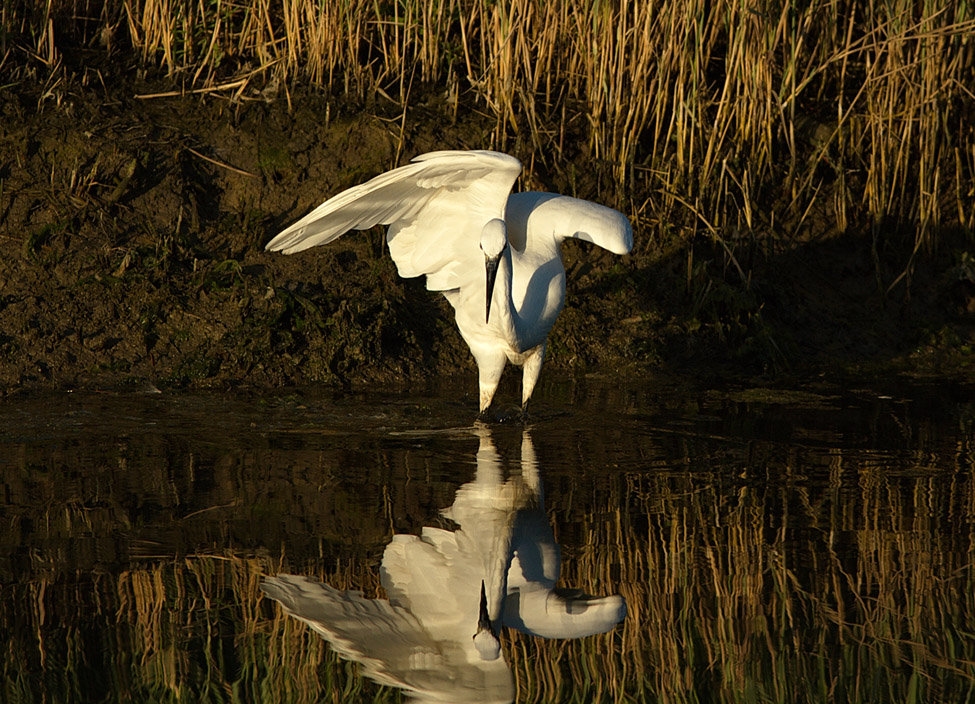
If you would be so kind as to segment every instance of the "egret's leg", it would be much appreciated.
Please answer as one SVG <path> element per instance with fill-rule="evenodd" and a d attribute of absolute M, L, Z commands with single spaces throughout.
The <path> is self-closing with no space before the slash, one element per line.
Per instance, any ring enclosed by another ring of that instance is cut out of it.
<path fill-rule="evenodd" d="M 527 485 L 537 496 L 541 497 L 543 490 L 539 475 L 537 458 L 530 434 L 527 427 L 523 431 L 521 455 L 521 463 L 522 477 Z"/>
<path fill-rule="evenodd" d="M 492 400 L 500 381 L 507 359 L 503 352 L 493 351 L 487 353 L 475 354 L 479 375 L 479 410 L 481 414 L 485 413 L 491 404 Z"/>
<path fill-rule="evenodd" d="M 544 343 L 533 349 L 523 365 L 523 380 L 522 407 L 523 411 L 527 409 L 527 405 L 539 377 L 544 359 L 546 347 L 546 342 L 542 342 Z"/>

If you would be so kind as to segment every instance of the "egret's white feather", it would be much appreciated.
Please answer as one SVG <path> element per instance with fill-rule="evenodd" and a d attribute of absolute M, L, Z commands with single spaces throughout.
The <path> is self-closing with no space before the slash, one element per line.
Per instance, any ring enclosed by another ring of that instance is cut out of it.
<path fill-rule="evenodd" d="M 272 239 L 267 249 L 291 253 L 329 242 L 351 229 L 365 229 L 378 224 L 389 225 L 386 238 L 391 256 L 403 278 L 425 276 L 427 289 L 441 291 L 455 309 L 456 322 L 479 368 L 480 411 L 488 408 L 507 362 L 524 367 L 522 403 L 527 404 L 540 372 L 547 337 L 565 302 L 565 274 L 559 246 L 566 237 L 586 240 L 617 254 L 629 253 L 634 239 L 627 217 L 610 208 L 571 197 L 545 193 L 510 193 L 522 167 L 516 158 L 492 151 L 438 151 L 416 157 L 411 163 L 378 176 L 329 199 Z M 480 243 L 487 224 L 495 220 L 503 221 L 508 246 L 490 266 L 498 278 L 490 302 L 487 298 L 485 271 L 486 259 Z"/>

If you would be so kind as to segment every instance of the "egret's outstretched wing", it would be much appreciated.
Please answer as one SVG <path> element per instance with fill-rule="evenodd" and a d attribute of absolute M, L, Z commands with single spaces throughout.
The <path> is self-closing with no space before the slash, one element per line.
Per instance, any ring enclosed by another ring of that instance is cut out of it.
<path fill-rule="evenodd" d="M 474 648 L 466 644 L 432 637 L 424 623 L 408 610 L 381 600 L 365 599 L 359 592 L 343 591 L 301 576 L 283 574 L 265 579 L 261 587 L 266 594 L 280 603 L 289 614 L 306 623 L 327 640 L 341 656 L 361 663 L 363 674 L 380 683 L 405 689 L 414 697 L 426 701 L 510 701 L 513 696 L 513 684 L 510 671 L 503 659 L 488 661 L 469 659 L 461 650 Z"/>
<path fill-rule="evenodd" d="M 631 223 L 622 213 L 602 205 L 569 196 L 542 192 L 524 192 L 510 195 L 507 205 L 506 217 L 511 245 L 519 250 L 524 249 L 525 242 L 516 242 L 513 235 L 533 230 L 552 234 L 560 241 L 570 237 L 593 243 L 616 254 L 628 254 L 633 247 L 633 235 Z"/>
<path fill-rule="evenodd" d="M 366 229 L 378 224 L 389 225 L 387 241 L 400 275 L 406 277 L 427 275 L 427 287 L 432 290 L 446 290 L 459 287 L 466 277 L 478 273 L 483 277 L 483 258 L 478 247 L 482 226 L 493 218 L 503 218 L 508 195 L 521 169 L 521 163 L 512 156 L 490 151 L 438 151 L 418 156 L 409 164 L 385 173 L 329 199 L 271 240 L 266 249 L 288 254 L 332 241 L 351 229 Z"/>

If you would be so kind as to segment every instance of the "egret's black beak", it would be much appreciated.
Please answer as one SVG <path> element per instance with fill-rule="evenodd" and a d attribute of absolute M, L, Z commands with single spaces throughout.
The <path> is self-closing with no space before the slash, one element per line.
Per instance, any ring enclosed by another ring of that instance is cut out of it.
<path fill-rule="evenodd" d="M 478 626 L 478 632 L 487 630 L 493 632 L 487 606 L 485 587 L 484 581 L 482 579 L 481 587 L 480 602 Z"/>
<path fill-rule="evenodd" d="M 492 298 L 495 285 L 500 257 L 493 259 L 485 257 L 486 279 L 486 297 L 485 324 L 489 322 Z M 482 585 L 482 594 L 483 592 L 483 583 Z"/>

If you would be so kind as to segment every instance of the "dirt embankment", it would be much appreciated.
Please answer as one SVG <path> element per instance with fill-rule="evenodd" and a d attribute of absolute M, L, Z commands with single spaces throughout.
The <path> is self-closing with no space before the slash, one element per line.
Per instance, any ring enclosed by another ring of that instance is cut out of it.
<path fill-rule="evenodd" d="M 0 389 L 7 392 L 27 386 L 84 387 L 148 382 L 161 387 L 209 385 L 376 382 L 459 372 L 473 374 L 474 364 L 453 325 L 449 306 L 417 280 L 399 280 L 377 233 L 352 233 L 335 244 L 292 256 L 264 253 L 263 246 L 276 232 L 328 196 L 427 150 L 489 147 L 496 122 L 469 109 L 452 116 L 435 95 L 414 101 L 405 115 L 393 104 L 344 105 L 318 92 L 253 94 L 235 102 L 220 94 L 139 99 L 166 86 L 76 80 L 53 91 L 21 83 L 0 88 Z M 761 374 L 855 367 L 972 375 L 975 266 L 961 237 L 942 237 L 941 251 L 918 256 L 911 278 L 885 293 L 877 278 L 890 282 L 911 252 L 874 252 L 870 235 L 836 234 L 823 215 L 813 229 L 819 232 L 771 253 L 754 243 L 737 243 L 734 263 L 707 237 L 671 237 L 635 218 L 635 253 L 622 259 L 577 243 L 565 246 L 570 298 L 550 341 L 548 370 L 639 372 L 661 367 L 689 375 L 722 373 Z M 530 167 L 519 187 L 561 191 L 595 200 L 608 167 L 591 160 L 580 140 L 569 164 L 545 165 L 515 139 L 508 149 Z"/>

